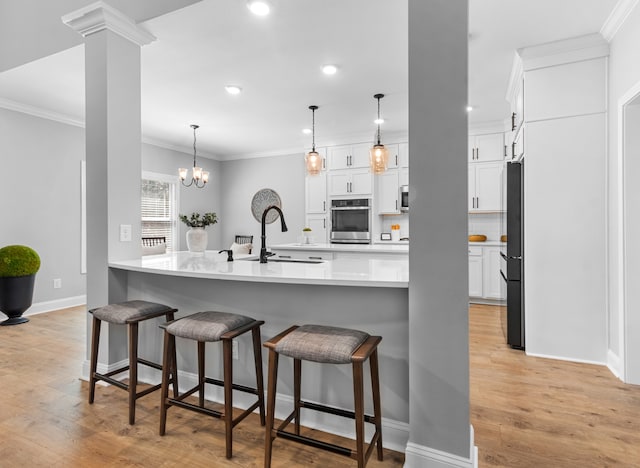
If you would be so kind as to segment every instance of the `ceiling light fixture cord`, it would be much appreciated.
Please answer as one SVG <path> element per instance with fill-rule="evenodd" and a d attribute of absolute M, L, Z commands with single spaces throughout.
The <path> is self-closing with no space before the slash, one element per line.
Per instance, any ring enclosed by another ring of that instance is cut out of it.
<path fill-rule="evenodd" d="M 377 112 L 377 122 L 378 120 L 377 129 L 377 144 L 380 145 L 381 138 L 380 133 L 380 99 L 385 96 L 382 94 L 377 94 L 374 96 L 377 100 L 378 107 Z"/>
<path fill-rule="evenodd" d="M 315 111 L 317 107 L 315 106 L 309 106 L 312 111 L 312 151 L 315 152 Z"/>
<path fill-rule="evenodd" d="M 196 167 L 196 129 L 200 127 L 199 126 L 194 124 L 190 126 L 193 128 L 193 148 L 194 152 L 193 163 L 193 167 Z"/>

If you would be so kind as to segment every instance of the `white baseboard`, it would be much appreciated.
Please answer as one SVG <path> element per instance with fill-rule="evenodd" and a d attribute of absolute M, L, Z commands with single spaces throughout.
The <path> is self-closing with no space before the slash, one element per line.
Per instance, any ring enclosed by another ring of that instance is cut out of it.
<path fill-rule="evenodd" d="M 601 361 L 586 360 L 582 359 L 566 357 L 562 356 L 549 355 L 536 353 L 532 353 L 528 350 L 524 350 L 527 356 L 538 357 L 548 359 L 552 359 L 565 361 L 579 363 L 590 364 L 604 366 L 607 364 Z"/>
<path fill-rule="evenodd" d="M 428 447 L 409 442 L 406 447 L 404 468 L 478 468 L 478 452 L 477 448 L 474 444 L 474 430 L 472 425 L 470 425 L 470 439 L 469 458 L 464 457 Z"/>
<path fill-rule="evenodd" d="M 611 350 L 609 349 L 607 353 L 607 366 L 610 371 L 620 380 L 624 381 L 623 377 L 622 366 L 621 360 L 619 356 Z"/>
<path fill-rule="evenodd" d="M 26 316 L 35 315 L 56 310 L 83 305 L 86 304 L 86 295 L 79 295 L 81 296 L 76 296 L 59 299 L 50 301 L 46 301 L 32 304 L 32 306 L 22 315 Z"/>
<path fill-rule="evenodd" d="M 355 440 L 355 428 L 352 424 L 346 423 L 344 418 L 311 411 L 303 410 L 301 420 L 303 426 L 338 435 Z M 409 424 L 399 421 L 382 418 L 382 429 L 383 447 L 400 452 L 404 452 L 409 436 Z M 276 395 L 276 418 L 283 420 L 289 415 L 293 408 L 293 400 L 291 396 L 280 394 Z M 159 384 L 161 377 L 159 371 L 140 365 L 138 373 L 139 381 L 152 384 Z M 183 392 L 197 385 L 197 375 L 189 372 L 178 371 L 179 390 Z M 234 391 L 233 400 L 233 407 L 245 409 L 255 402 L 255 396 Z M 224 401 L 223 388 L 208 384 L 205 388 L 205 399 L 219 403 Z M 98 373 L 105 373 L 126 365 L 129 360 L 125 360 L 110 365 L 98 364 Z M 82 367 L 82 380 L 88 380 L 89 370 L 89 360 L 84 360 Z M 369 441 L 373 433 L 373 425 L 365 424 L 366 441 Z M 120 376 L 113 376 L 124 378 L 128 374 L 124 373 Z"/>

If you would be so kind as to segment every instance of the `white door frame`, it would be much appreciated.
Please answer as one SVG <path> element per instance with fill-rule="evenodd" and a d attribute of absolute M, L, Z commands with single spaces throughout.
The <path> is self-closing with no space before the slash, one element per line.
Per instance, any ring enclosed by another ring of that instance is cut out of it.
<path fill-rule="evenodd" d="M 640 96 L 640 82 L 638 82 L 619 98 L 617 107 L 618 119 L 617 152 L 617 202 L 618 208 L 617 231 L 618 235 L 617 264 L 619 281 L 616 293 L 618 297 L 619 326 L 618 330 L 620 347 L 618 351 L 620 363 L 619 371 L 621 380 L 627 383 L 640 384 L 640 382 L 629 382 L 629 365 L 640 366 L 639 357 L 627 352 L 627 345 L 633 337 L 640 338 L 640 329 L 631 329 L 628 318 L 629 310 L 628 292 L 633 289 L 634 285 L 628 285 L 628 261 L 627 257 L 628 251 L 628 241 L 636 244 L 638 240 L 628 239 L 627 232 L 628 222 L 626 218 L 627 212 L 627 202 L 625 178 L 625 170 L 627 155 L 625 140 L 627 122 L 626 115 L 627 106 Z M 633 357 L 634 361 L 630 362 Z"/>

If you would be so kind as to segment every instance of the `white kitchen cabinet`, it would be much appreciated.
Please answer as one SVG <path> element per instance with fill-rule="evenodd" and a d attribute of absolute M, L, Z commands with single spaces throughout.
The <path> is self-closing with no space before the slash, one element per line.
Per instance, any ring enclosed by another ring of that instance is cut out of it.
<path fill-rule="evenodd" d="M 399 186 L 399 174 L 398 169 L 390 169 L 383 173 L 375 177 L 376 189 L 376 196 L 375 201 L 378 214 L 400 214 Z"/>
<path fill-rule="evenodd" d="M 328 238 L 329 224 L 328 215 L 318 214 L 316 215 L 307 215 L 305 219 L 305 227 L 311 228 L 312 232 L 311 236 L 313 237 L 315 243 L 328 243 Z"/>
<path fill-rule="evenodd" d="M 516 81 L 516 86 L 513 93 L 511 103 L 510 102 L 512 112 L 511 119 L 511 130 L 514 132 L 518 130 L 524 121 L 524 82 L 521 75 Z"/>
<path fill-rule="evenodd" d="M 399 185 L 401 186 L 405 185 L 409 185 L 409 169 L 405 167 L 403 167 L 399 169 Z"/>
<path fill-rule="evenodd" d="M 482 247 L 483 270 L 482 293 L 483 298 L 503 300 L 507 298 L 503 295 L 505 291 L 502 285 L 503 281 L 500 272 L 500 247 Z"/>
<path fill-rule="evenodd" d="M 471 136 L 468 137 L 469 151 L 468 158 L 470 162 L 476 162 L 499 161 L 503 160 L 504 156 L 504 139 L 502 133 L 493 133 L 491 134 L 487 134 Z"/>
<path fill-rule="evenodd" d="M 305 179 L 305 210 L 307 214 L 312 214 L 327 213 L 327 179 L 326 172 L 323 171 L 319 174 L 311 176 L 307 175 Z"/>
<path fill-rule="evenodd" d="M 372 143 L 362 143 L 364 144 L 345 145 L 343 146 L 329 147 L 327 151 L 330 170 L 336 170 L 356 168 L 365 168 L 369 167 L 369 151 L 372 147 Z"/>
<path fill-rule="evenodd" d="M 483 256 L 481 247 L 469 246 L 468 263 L 469 261 L 469 297 L 482 297 L 483 293 Z"/>
<path fill-rule="evenodd" d="M 404 168 L 408 168 L 409 166 L 409 147 L 408 143 L 400 143 L 398 146 L 399 163 L 399 167 Z"/>
<path fill-rule="evenodd" d="M 407 168 L 409 165 L 409 154 L 408 143 L 401 143 L 397 144 L 384 145 L 389 150 L 388 158 L 388 169 L 401 168 Z"/>
<path fill-rule="evenodd" d="M 354 169 L 338 171 L 334 171 L 329 174 L 329 191 L 331 196 L 339 196 L 360 195 L 364 196 L 372 194 L 372 175 L 369 169 Z"/>
<path fill-rule="evenodd" d="M 286 250 L 282 250 L 275 248 L 270 250 L 276 254 L 273 258 L 292 259 L 317 260 L 333 260 L 333 253 L 331 252 L 310 250 L 292 250 L 288 249 Z"/>
<path fill-rule="evenodd" d="M 469 187 L 468 191 L 470 212 L 496 212 L 501 210 L 501 179 L 503 168 L 503 162 L 495 163 L 469 164 L 468 179 Z"/>

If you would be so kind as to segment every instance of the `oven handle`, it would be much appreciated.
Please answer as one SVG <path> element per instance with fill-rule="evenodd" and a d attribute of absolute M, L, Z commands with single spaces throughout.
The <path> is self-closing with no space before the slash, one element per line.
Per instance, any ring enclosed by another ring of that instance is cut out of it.
<path fill-rule="evenodd" d="M 371 208 L 367 206 L 365 207 L 332 207 L 331 209 L 332 211 L 335 210 L 339 211 L 344 210 L 368 210 Z"/>

